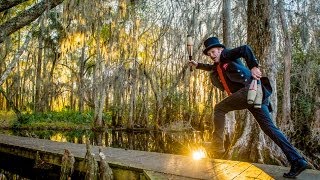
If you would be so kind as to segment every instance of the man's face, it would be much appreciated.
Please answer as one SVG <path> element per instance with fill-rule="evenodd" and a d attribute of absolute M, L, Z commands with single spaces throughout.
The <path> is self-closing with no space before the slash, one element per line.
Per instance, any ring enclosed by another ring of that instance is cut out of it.
<path fill-rule="evenodd" d="M 223 49 L 224 48 L 218 47 L 214 47 L 212 48 L 207 51 L 207 56 L 208 56 L 212 59 L 214 63 L 219 63 L 220 61 L 220 56 Z"/>

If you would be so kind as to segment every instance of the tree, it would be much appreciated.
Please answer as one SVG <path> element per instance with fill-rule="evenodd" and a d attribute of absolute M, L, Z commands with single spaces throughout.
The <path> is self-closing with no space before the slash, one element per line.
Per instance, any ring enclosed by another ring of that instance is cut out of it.
<path fill-rule="evenodd" d="M 280 151 L 278 147 L 268 145 L 269 143 L 268 138 L 264 135 L 256 122 L 254 121 L 252 116 L 248 114 L 244 122 L 245 123 L 237 122 L 236 136 L 234 140 L 233 145 L 229 153 L 229 157 L 237 157 L 238 160 L 241 159 L 247 160 L 255 162 L 266 163 L 277 162 L 281 164 L 286 162 L 284 155 L 279 153 Z M 248 9 L 247 14 L 248 20 L 247 27 L 248 39 L 248 43 L 253 49 L 263 68 L 267 61 L 274 62 L 273 50 L 271 44 L 272 41 L 271 30 L 272 5 L 272 0 L 248 0 Z"/>
<path fill-rule="evenodd" d="M 5 72 L 2 73 L 0 80 L 0 86 L 2 85 L 12 71 L 15 66 L 20 59 L 20 57 L 22 54 L 27 48 L 31 38 L 31 33 L 28 33 L 25 39 L 25 40 L 24 44 L 23 44 L 15 55 L 13 60 L 10 63 L 6 69 Z"/>
<path fill-rule="evenodd" d="M 223 0 L 223 12 L 222 10 L 223 18 L 223 42 L 226 47 L 231 47 L 232 38 L 231 33 L 232 27 L 231 10 L 231 1 L 229 0 Z"/>
<path fill-rule="evenodd" d="M 223 8 L 222 12 L 223 24 L 223 42 L 226 47 L 231 47 L 232 38 L 231 34 L 232 28 L 231 8 L 231 4 L 230 0 L 223 0 Z M 234 112 L 229 112 L 226 116 L 225 135 L 227 142 L 231 142 L 235 132 L 235 126 L 236 122 L 235 117 L 235 112 L 233 111 Z"/>
<path fill-rule="evenodd" d="M 105 64 L 101 54 L 101 49 L 100 42 L 101 44 L 100 34 L 101 24 L 98 24 L 96 37 L 95 39 L 97 44 L 96 55 L 97 53 L 96 62 L 94 68 L 93 79 L 95 83 L 94 86 L 94 101 L 95 105 L 94 122 L 93 128 L 97 128 L 98 129 L 103 127 L 103 120 L 102 118 L 105 101 L 106 94 L 105 89 L 106 78 L 105 73 Z"/>
<path fill-rule="evenodd" d="M 42 72 L 45 65 L 43 62 L 44 56 L 44 21 L 43 23 L 44 19 L 42 18 L 41 17 L 40 24 L 40 29 L 38 35 L 38 53 L 36 66 L 36 75 L 35 94 L 34 111 L 37 112 L 42 112 L 44 107 L 44 105 L 41 97 L 42 95 L 41 90 L 43 80 L 42 76 L 43 74 Z"/>
<path fill-rule="evenodd" d="M 293 126 L 291 118 L 291 101 L 290 92 L 291 80 L 290 82 L 291 74 L 291 69 L 292 49 L 292 44 L 288 26 L 287 18 L 285 14 L 284 6 L 284 2 L 285 1 L 281 0 L 279 2 L 279 12 L 281 25 L 284 36 L 284 51 L 283 49 L 284 57 L 283 59 L 284 63 L 283 86 L 282 110 L 282 119 L 280 125 L 281 128 L 286 131 L 293 131 Z"/>

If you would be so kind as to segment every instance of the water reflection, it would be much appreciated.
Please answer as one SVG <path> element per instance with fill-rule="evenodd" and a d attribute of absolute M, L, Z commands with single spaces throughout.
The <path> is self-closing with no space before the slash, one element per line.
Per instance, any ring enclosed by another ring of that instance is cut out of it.
<path fill-rule="evenodd" d="M 17 174 L 15 174 L 11 172 L 0 169 L 0 180 L 8 180 L 6 179 L 12 180 L 10 179 L 15 180 L 28 180 L 28 178 L 23 177 Z"/>
<path fill-rule="evenodd" d="M 44 139 L 48 139 L 53 141 L 62 142 L 69 142 L 73 143 L 84 144 L 88 137 L 92 145 L 98 145 L 106 147 L 110 147 L 127 149 L 145 151 L 185 155 L 190 155 L 191 151 L 199 147 L 202 141 L 207 139 L 209 134 L 207 131 L 203 132 L 197 131 L 173 132 L 155 131 L 142 132 L 142 131 L 133 132 L 119 131 L 110 130 L 103 132 L 95 132 L 87 130 L 61 131 L 54 131 L 50 130 L 40 131 L 35 131 L 21 130 L 17 131 L 11 130 L 13 131 L 4 131 L 0 132 L 1 133 L 9 134 L 18 136 L 29 137 Z"/>

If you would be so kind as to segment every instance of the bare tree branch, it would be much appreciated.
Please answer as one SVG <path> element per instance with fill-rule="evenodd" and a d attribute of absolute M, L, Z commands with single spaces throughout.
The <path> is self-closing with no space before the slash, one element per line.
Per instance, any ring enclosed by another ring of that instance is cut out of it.
<path fill-rule="evenodd" d="M 4 11 L 11 8 L 12 7 L 13 7 L 29 0 L 1 0 L 0 3 L 0 12 Z"/>
<path fill-rule="evenodd" d="M 0 87 L 3 83 L 7 78 L 12 71 L 15 66 L 20 59 L 20 57 L 25 50 L 26 50 L 31 38 L 31 30 L 27 35 L 24 43 L 20 48 L 15 55 L 13 60 L 10 63 L 3 74 L 0 77 Z"/>
<path fill-rule="evenodd" d="M 0 32 L 0 43 L 2 43 L 6 37 L 23 27 L 29 24 L 36 19 L 47 9 L 51 9 L 63 2 L 63 0 L 44 0 L 39 3 L 38 3 L 29 9 L 22 12 L 21 13 L 2 24 L 0 26 L 1 31 Z"/>

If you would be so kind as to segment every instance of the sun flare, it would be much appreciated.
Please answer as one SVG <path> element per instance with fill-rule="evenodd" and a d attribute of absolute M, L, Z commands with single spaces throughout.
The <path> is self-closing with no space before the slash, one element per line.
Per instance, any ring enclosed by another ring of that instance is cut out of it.
<path fill-rule="evenodd" d="M 192 155 L 194 160 L 198 160 L 202 159 L 206 157 L 205 153 L 203 149 L 197 149 L 199 150 L 195 150 Z"/>

